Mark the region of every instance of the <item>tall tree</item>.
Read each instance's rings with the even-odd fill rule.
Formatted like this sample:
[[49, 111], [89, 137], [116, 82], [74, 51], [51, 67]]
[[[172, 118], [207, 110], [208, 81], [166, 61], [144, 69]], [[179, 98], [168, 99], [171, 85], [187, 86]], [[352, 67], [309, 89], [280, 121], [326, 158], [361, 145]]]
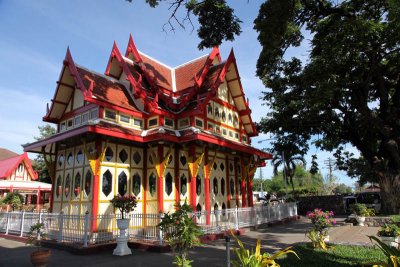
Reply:
[[[261, 4], [259, 14], [254, 23], [254, 28], [259, 34], [258, 39], [262, 48], [257, 64], [257, 75], [261, 78], [268, 89], [262, 96], [271, 111], [261, 122], [260, 127], [265, 132], [272, 132], [280, 136], [298, 140], [295, 144], [307, 150], [307, 144], [317, 133], [323, 137], [315, 144], [323, 149], [330, 151], [338, 148], [339, 156], [343, 151], [341, 144], [352, 143], [362, 154], [364, 163], [380, 184], [384, 211], [396, 213], [400, 210], [400, 18], [400, 0], [349, 0], [345, 1], [323, 0], [267, 0]], [[202, 40], [199, 47], [211, 47], [224, 41], [233, 39], [235, 35], [240, 34], [240, 21], [224, 0], [176, 0], [172, 2], [173, 12], [170, 22], [175, 19], [176, 10], [185, 6], [188, 16], [183, 18], [182, 22], [193, 14], [199, 14], [200, 31], [205, 28], [206, 35], [198, 34]], [[289, 48], [298, 47], [303, 44], [305, 32], [310, 36], [309, 53], [307, 61], [303, 62], [299, 57], [288, 58], [287, 52]], [[225, 10], [226, 16], [206, 16], [207, 12], [200, 12], [204, 8], [219, 8]], [[145, 0], [154, 7], [162, 0]], [[220, 27], [211, 27], [216, 24], [221, 25], [233, 34], [221, 30]]]
[[[46, 164], [45, 157], [49, 157], [42, 154], [38, 154], [35, 159], [35, 163], [33, 165], [34, 170], [38, 173], [38, 180], [42, 182], [51, 183], [51, 177], [48, 168]], [[33, 138], [38, 141], [54, 135], [56, 132], [55, 128], [53, 127], [49, 124], [44, 124], [46, 125], [38, 126], [39, 132], [39, 136]], [[46, 160], [49, 161], [49, 159]]]
[[301, 164], [304, 165], [306, 164], [304, 157], [298, 149], [297, 146], [290, 143], [282, 144], [284, 143], [274, 143], [274, 147], [271, 151], [274, 155], [272, 160], [272, 164], [274, 168], [274, 175], [278, 175], [278, 168], [282, 166], [283, 168], [285, 183], [291, 185], [293, 194], [294, 194], [294, 185], [293, 178], [295, 174], [296, 167]]
[[[264, 93], [264, 99], [271, 112], [261, 122], [261, 128], [281, 135], [288, 133], [295, 135], [302, 140], [310, 140], [314, 134], [320, 134], [324, 137], [316, 143], [321, 149], [331, 150], [338, 148], [339, 157], [343, 151], [343, 144], [350, 143], [361, 151], [365, 163], [378, 179], [386, 212], [398, 212], [400, 208], [400, 70], [400, 2], [396, 0], [352, 0], [339, 2], [323, 0], [314, 1], [270, 0], [262, 4], [259, 15], [255, 21], [255, 28], [259, 33], [259, 40], [263, 47], [257, 66], [257, 73], [269, 90]], [[285, 55], [288, 48], [300, 46], [306, 30], [311, 32], [310, 54], [308, 61], [304, 63], [298, 58], [287, 59]]]

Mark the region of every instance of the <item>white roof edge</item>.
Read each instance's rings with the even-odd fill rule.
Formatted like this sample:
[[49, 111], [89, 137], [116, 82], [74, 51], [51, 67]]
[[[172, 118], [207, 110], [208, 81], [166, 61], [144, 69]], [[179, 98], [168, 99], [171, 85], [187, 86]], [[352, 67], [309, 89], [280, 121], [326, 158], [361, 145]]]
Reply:
[[175, 73], [175, 69], [171, 69], [171, 79], [172, 87], [172, 91], [175, 92], [177, 91], [176, 80]]
[[173, 68], [176, 69], [177, 69], [189, 64], [198, 60], [202, 58], [207, 57], [210, 55], [207, 54], [203, 55], [199, 57], [184, 63]]

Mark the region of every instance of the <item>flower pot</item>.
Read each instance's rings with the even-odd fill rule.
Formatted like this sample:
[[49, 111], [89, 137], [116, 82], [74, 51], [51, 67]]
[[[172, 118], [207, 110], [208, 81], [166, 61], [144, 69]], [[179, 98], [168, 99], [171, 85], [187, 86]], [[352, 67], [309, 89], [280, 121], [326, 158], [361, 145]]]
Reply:
[[31, 262], [33, 266], [38, 267], [44, 267], [46, 266], [51, 255], [51, 251], [47, 249], [48, 250], [41, 250], [35, 251], [31, 253]]
[[129, 219], [117, 219], [117, 227], [121, 230], [126, 230], [128, 228], [129, 224]]
[[397, 248], [399, 248], [399, 246], [400, 238], [398, 237], [390, 237], [380, 236], [381, 241], [389, 246]]
[[358, 216], [356, 215], [355, 217], [358, 223], [358, 226], [364, 226], [365, 218], [364, 216]]
[[117, 225], [120, 231], [119, 235], [116, 239], [117, 243], [117, 247], [114, 249], [113, 254], [114, 255], [120, 256], [131, 255], [132, 253], [127, 244], [128, 240], [128, 236], [126, 234], [126, 229], [128, 229], [129, 225], [129, 219], [118, 219], [117, 221]]

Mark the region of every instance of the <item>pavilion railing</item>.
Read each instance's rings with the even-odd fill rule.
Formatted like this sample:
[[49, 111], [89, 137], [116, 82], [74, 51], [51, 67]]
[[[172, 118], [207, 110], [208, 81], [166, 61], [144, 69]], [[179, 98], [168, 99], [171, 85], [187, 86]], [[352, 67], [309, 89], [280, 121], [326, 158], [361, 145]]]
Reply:
[[[32, 225], [39, 222], [44, 224], [45, 231], [47, 234], [47, 239], [79, 246], [87, 246], [91, 244], [99, 244], [103, 243], [114, 242], [119, 233], [115, 220], [120, 219], [119, 215], [110, 214], [98, 215], [94, 217], [88, 213], [83, 215], [68, 215], [61, 213], [8, 212], [0, 212], [0, 233], [7, 234], [18, 235], [22, 237], [27, 235], [31, 226]], [[204, 234], [212, 234], [224, 232], [230, 229], [236, 229], [258, 225], [278, 221], [295, 216], [297, 216], [297, 207], [296, 203], [278, 203], [280, 204], [256, 207], [227, 209], [208, 212], [194, 212], [192, 215], [197, 224], [200, 226]], [[147, 214], [133, 213], [129, 215], [129, 228], [127, 232], [130, 241], [134, 241], [141, 242], [145, 241], [163, 243], [164, 234], [157, 225], [161, 222], [163, 214]], [[93, 220], [96, 220], [97, 229], [90, 229], [93, 224]]]

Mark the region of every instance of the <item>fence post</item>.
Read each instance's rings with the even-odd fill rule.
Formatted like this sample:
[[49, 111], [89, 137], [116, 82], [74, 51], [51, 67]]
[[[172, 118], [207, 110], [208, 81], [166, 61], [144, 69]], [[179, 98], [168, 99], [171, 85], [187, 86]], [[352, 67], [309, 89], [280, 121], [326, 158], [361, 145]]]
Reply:
[[62, 242], [63, 236], [63, 219], [64, 215], [62, 210], [59, 215], [59, 229], [57, 241], [60, 242]]
[[[159, 245], [162, 246], [163, 244], [163, 232], [161, 228], [159, 226]], [[163, 213], [160, 212], [159, 215], [159, 222], [161, 223], [164, 216]]]
[[252, 210], [253, 208], [254, 218], [254, 226], [257, 227], [258, 225], [258, 214], [257, 210], [253, 205]]
[[88, 245], [88, 236], [89, 220], [89, 213], [87, 210], [85, 214], [84, 227], [84, 234], [83, 247], [87, 247]]
[[22, 212], [21, 220], [20, 235], [21, 238], [23, 236], [24, 226], [25, 212], [25, 211]]
[[236, 230], [239, 230], [239, 222], [238, 211], [238, 207], [236, 207], [235, 212], [235, 216]]
[[215, 219], [216, 223], [216, 229], [218, 233], [219, 231], [219, 223], [218, 219], [219, 215], [218, 217], [219, 213], [219, 210], [214, 210]]
[[7, 212], [7, 221], [6, 230], [5, 234], [8, 235], [9, 229], [10, 214], [10, 212]]
[[[42, 223], [42, 213], [43, 212], [39, 211], [39, 223]], [[41, 238], [41, 231], [39, 231], [37, 238], [39, 241]]]
[[270, 223], [270, 211], [271, 207], [268, 203], [267, 210], [267, 215], [268, 213], [267, 217], [268, 221], [266, 222]]

